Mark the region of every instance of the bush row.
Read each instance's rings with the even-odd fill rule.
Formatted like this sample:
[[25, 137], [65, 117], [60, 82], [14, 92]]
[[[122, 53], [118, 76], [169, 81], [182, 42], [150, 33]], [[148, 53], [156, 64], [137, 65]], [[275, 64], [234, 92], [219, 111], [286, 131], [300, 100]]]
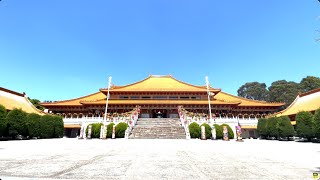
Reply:
[[63, 137], [64, 131], [64, 126], [62, 117], [58, 116], [47, 115], [41, 116], [37, 114], [33, 113], [29, 114], [20, 109], [14, 109], [8, 113], [7, 112], [4, 106], [0, 105], [0, 137], [7, 136], [15, 138], [17, 135], [21, 135], [25, 137], [50, 138], [56, 138]]
[[[115, 132], [116, 138], [124, 138], [126, 129], [127, 129], [128, 125], [126, 123], [122, 122], [120, 123], [118, 123], [115, 128]], [[100, 123], [93, 123], [92, 126], [91, 138], [100, 138], [100, 134], [101, 126], [104, 124]], [[107, 138], [111, 138], [112, 136], [113, 125], [116, 125], [113, 123], [111, 123], [107, 125]], [[88, 129], [87, 127], [86, 134], [87, 136], [88, 134]]]
[[[201, 137], [201, 126], [203, 126], [205, 127], [206, 138], [209, 139], [211, 139], [212, 135], [211, 131], [212, 129], [209, 124], [203, 123], [200, 127], [198, 123], [194, 122], [189, 125], [189, 131], [191, 138], [199, 138]], [[223, 126], [227, 126], [228, 131], [228, 135], [229, 139], [233, 139], [234, 137], [234, 133], [231, 128], [228, 124], [221, 124], [223, 125], [214, 124], [214, 125], [216, 132], [216, 138], [218, 139], [222, 139], [223, 137]]]
[[315, 111], [314, 116], [312, 113], [305, 111], [300, 112], [295, 116], [296, 124], [296, 131], [295, 133], [294, 128], [290, 120], [287, 116], [276, 117], [272, 117], [267, 119], [260, 119], [258, 122], [258, 126], [257, 128], [258, 132], [262, 138], [269, 137], [273, 137], [278, 138], [283, 137], [290, 137], [296, 135], [300, 137], [306, 138], [310, 141], [312, 138], [316, 138], [320, 139], [320, 109], [319, 109]]

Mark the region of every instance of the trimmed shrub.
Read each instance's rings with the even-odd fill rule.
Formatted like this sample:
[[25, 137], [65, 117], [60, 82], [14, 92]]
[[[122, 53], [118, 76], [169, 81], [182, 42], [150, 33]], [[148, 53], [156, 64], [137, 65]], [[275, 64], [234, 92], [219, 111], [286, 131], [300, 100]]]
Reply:
[[116, 125], [113, 123], [111, 123], [107, 125], [107, 138], [112, 138], [113, 125]]
[[191, 138], [200, 138], [200, 134], [201, 136], [200, 132], [201, 130], [199, 125], [197, 124], [199, 123], [194, 122], [190, 124], [188, 128], [189, 128], [189, 131]]
[[223, 135], [223, 126], [227, 126], [228, 134], [228, 138], [230, 139], [234, 139], [234, 133], [230, 126], [227, 124], [223, 124], [221, 125], [222, 137]]
[[6, 118], [8, 123], [9, 136], [14, 137], [18, 135], [27, 136], [28, 136], [27, 120], [27, 113], [23, 111], [20, 109], [14, 109], [8, 113]]
[[54, 135], [54, 117], [50, 115], [46, 115], [42, 116], [40, 121], [41, 133], [40, 137], [43, 138], [52, 138]]
[[278, 118], [276, 117], [272, 117], [268, 119], [267, 122], [267, 131], [266, 129], [267, 133], [267, 136], [272, 137], [278, 138]]
[[266, 118], [262, 118], [258, 120], [257, 129], [257, 131], [262, 138], [268, 137], [267, 136], [267, 120]]
[[7, 113], [6, 108], [2, 105], [0, 105], [0, 137], [3, 136], [7, 136], [7, 118], [6, 120]]
[[279, 137], [290, 137], [294, 136], [294, 128], [288, 116], [282, 116], [278, 118], [278, 133]]
[[319, 109], [317, 110], [316, 110], [314, 115], [313, 130], [314, 134], [316, 138], [320, 139], [320, 109]]
[[313, 123], [313, 117], [312, 113], [306, 111], [302, 111], [297, 114], [295, 120], [296, 118], [296, 127], [297, 135], [300, 137], [308, 138], [309, 142], [313, 136], [314, 138], [314, 134], [312, 129]]
[[223, 134], [222, 127], [217, 124], [214, 124], [214, 125], [216, 132], [216, 139], [222, 139], [223, 138]]
[[115, 131], [116, 138], [124, 138], [125, 134], [125, 132], [128, 126], [127, 123], [121, 122], [118, 124], [117, 124], [115, 128], [116, 128]]
[[40, 137], [41, 135], [41, 116], [37, 114], [33, 113], [29, 114], [28, 114], [26, 118], [27, 118], [27, 125], [29, 133], [29, 136], [32, 137]]
[[92, 125], [92, 131], [91, 138], [100, 138], [100, 134], [101, 126], [104, 124], [102, 123], [95, 123], [93, 124]]
[[[205, 128], [206, 139], [211, 139], [212, 135], [211, 131], [212, 129], [209, 124], [203, 123], [201, 126], [204, 126]], [[200, 126], [200, 131], [201, 131], [201, 127]]]
[[53, 119], [54, 123], [53, 121], [54, 127], [53, 138], [59, 138], [63, 137], [64, 133], [64, 125], [63, 118], [60, 116], [53, 116]]

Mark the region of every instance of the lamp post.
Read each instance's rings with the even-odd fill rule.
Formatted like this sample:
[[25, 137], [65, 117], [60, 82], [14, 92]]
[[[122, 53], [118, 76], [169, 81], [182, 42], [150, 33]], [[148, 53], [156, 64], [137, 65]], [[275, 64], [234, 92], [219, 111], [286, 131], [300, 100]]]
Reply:
[[210, 97], [211, 93], [209, 89], [209, 83], [208, 76], [205, 76], [206, 85], [207, 89], [208, 99], [209, 113], [210, 117], [209, 120], [211, 121], [212, 116], [211, 112], [211, 108]]

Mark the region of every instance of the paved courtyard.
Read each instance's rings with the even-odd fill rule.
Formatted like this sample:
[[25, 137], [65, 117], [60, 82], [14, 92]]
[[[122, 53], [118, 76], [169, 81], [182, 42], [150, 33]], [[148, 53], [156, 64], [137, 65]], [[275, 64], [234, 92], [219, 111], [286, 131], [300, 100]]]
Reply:
[[207, 140], [208, 141], [194, 140], [126, 140], [122, 139], [112, 140], [88, 140], [66, 139], [54, 139], [50, 140], [37, 140], [0, 142], [0, 179], [4, 180], [9, 179], [101, 179], [312, 179], [312, 172], [320, 171], [320, 144], [258, 140], [247, 140], [241, 143], [233, 140], [228, 142]]

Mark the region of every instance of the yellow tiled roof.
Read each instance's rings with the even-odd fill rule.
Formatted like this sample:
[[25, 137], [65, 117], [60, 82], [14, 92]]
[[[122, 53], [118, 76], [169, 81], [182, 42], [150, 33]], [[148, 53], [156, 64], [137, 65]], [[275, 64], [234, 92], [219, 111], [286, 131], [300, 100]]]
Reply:
[[241, 129], [257, 129], [257, 126], [241, 126]]
[[81, 128], [80, 124], [64, 124], [64, 128], [79, 128], [80, 129]]
[[[181, 92], [205, 92], [207, 91], [206, 86], [197, 86], [189, 84], [186, 83], [178, 80], [169, 75], [170, 76], [150, 76], [147, 78], [141, 81], [131, 84], [124, 86], [115, 86], [111, 87], [110, 92], [149, 92]], [[212, 93], [213, 92], [219, 92], [220, 90], [221, 89], [217, 89], [211, 88]], [[102, 89], [99, 91], [106, 92], [107, 92], [107, 89]]]
[[218, 94], [214, 96], [215, 99], [227, 101], [238, 101], [240, 103], [239, 106], [279, 106], [277, 107], [284, 105], [284, 103], [272, 103], [264, 101], [260, 101], [252, 100], [236, 96], [231, 95], [224, 92], [219, 92]]
[[98, 99], [102, 99], [106, 97], [106, 95], [101, 92], [96, 92], [98, 93], [95, 93], [85, 96], [69, 100], [62, 101], [50, 102], [45, 102], [40, 104], [46, 107], [47, 106], [79, 106], [83, 105], [79, 102], [82, 101], [94, 101]]
[[316, 89], [303, 94], [298, 95], [291, 105], [284, 110], [276, 114], [276, 116], [284, 116], [293, 115], [298, 113], [302, 111], [314, 111], [320, 108], [320, 88], [318, 89]]
[[[184, 105], [191, 104], [189, 105], [198, 104], [203, 105], [203, 104], [207, 105], [209, 101], [205, 100], [157, 100], [145, 99], [141, 99], [139, 100], [109, 100], [108, 104], [134, 104], [138, 105], [143, 104], [175, 104]], [[79, 103], [83, 104], [102, 105], [106, 103], [106, 100], [104, 99], [100, 99], [102, 100], [92, 101], [82, 101]], [[239, 103], [237, 102], [227, 102], [221, 101], [215, 100], [217, 101], [211, 101], [211, 105], [228, 105], [232, 104], [236, 105]]]
[[18, 109], [22, 109], [24, 111], [28, 113], [35, 113], [40, 115], [44, 115], [45, 113], [33, 106], [33, 104], [26, 98], [25, 94], [18, 93], [4, 88], [0, 87], [0, 104], [4, 106], [7, 110], [12, 110], [16, 108]]

